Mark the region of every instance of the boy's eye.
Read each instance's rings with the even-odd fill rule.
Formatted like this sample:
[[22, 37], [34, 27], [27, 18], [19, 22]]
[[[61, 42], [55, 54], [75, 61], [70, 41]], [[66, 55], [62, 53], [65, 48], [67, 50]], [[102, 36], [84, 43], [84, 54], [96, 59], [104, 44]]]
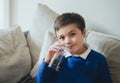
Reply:
[[64, 40], [65, 37], [59, 37], [59, 40]]
[[72, 37], [76, 35], [76, 33], [71, 33], [70, 36]]

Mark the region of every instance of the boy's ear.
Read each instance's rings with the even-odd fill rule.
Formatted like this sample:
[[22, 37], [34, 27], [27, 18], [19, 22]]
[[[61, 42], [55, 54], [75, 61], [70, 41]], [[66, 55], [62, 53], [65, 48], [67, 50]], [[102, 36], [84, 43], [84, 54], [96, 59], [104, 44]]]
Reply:
[[83, 35], [86, 39], [87, 34], [87, 30], [85, 29], [84, 28]]

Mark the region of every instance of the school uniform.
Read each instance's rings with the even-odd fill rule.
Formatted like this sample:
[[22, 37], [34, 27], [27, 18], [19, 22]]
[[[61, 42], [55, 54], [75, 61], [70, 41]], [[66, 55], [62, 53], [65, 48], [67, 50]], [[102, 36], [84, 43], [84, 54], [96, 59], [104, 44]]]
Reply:
[[43, 61], [39, 67], [37, 72], [36, 79], [36, 83], [113, 83], [111, 79], [111, 78], [107, 62], [105, 58], [102, 54], [97, 52], [93, 50], [87, 45], [87, 51], [86, 51], [80, 55], [75, 55], [69, 54], [63, 57], [62, 62], [61, 62], [59, 71], [57, 71], [49, 67], [48, 68], [48, 63], [47, 63]]

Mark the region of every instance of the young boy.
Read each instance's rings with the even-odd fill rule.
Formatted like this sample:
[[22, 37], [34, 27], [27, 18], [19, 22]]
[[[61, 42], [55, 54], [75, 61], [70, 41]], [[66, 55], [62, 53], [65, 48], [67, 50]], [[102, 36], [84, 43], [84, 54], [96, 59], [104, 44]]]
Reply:
[[[43, 61], [40, 66], [37, 73], [36, 80], [37, 83], [112, 83], [109, 70], [108, 65], [104, 56], [101, 54], [91, 49], [90, 49], [89, 45], [84, 42], [84, 40], [86, 36], [85, 22], [83, 18], [83, 17], [76, 13], [65, 13], [57, 17], [54, 23], [55, 31], [57, 38], [59, 42], [54, 43], [52, 46], [50, 46], [47, 52], [47, 56]], [[70, 51], [71, 55], [67, 56], [64, 56], [60, 65], [60, 67], [59, 71], [57, 71], [48, 66], [55, 53], [58, 53], [61, 46], [65, 47], [66, 48]]]

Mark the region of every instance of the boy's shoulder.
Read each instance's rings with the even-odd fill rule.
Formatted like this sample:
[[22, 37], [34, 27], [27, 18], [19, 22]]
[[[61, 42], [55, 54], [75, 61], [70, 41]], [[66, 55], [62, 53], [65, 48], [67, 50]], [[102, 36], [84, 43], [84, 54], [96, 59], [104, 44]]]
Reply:
[[88, 58], [99, 61], [103, 61], [101, 62], [106, 61], [106, 59], [104, 55], [103, 54], [92, 49], [88, 56]]

